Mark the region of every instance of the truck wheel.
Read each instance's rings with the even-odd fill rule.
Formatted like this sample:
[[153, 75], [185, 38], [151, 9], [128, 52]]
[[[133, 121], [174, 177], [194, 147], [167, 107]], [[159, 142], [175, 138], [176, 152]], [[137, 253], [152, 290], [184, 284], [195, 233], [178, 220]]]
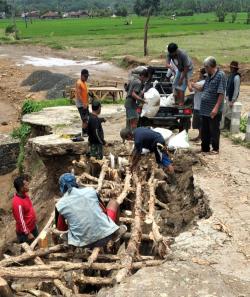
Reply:
[[188, 133], [188, 131], [191, 127], [191, 119], [189, 118], [187, 119], [181, 119], [180, 121], [179, 132], [184, 131], [182, 130], [186, 130]]

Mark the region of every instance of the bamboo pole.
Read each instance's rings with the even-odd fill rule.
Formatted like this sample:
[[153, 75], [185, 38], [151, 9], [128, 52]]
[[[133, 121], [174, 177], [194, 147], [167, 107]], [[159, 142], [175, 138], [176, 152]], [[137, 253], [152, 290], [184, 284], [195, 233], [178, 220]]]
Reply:
[[135, 215], [134, 220], [134, 222], [132, 226], [131, 237], [128, 244], [125, 255], [124, 254], [121, 258], [121, 263], [124, 267], [118, 273], [115, 278], [115, 282], [119, 283], [127, 276], [132, 268], [132, 264], [134, 256], [138, 254], [138, 250], [141, 239], [141, 220], [142, 210], [141, 212], [142, 205], [141, 184], [139, 181], [137, 174], [134, 175], [134, 179], [136, 186], [136, 196], [134, 210]]
[[30, 246], [33, 251], [36, 246], [42, 234], [44, 234], [44, 232], [48, 233], [47, 232], [53, 222], [55, 218], [55, 211], [53, 211], [47, 223], [38, 236], [31, 244]]

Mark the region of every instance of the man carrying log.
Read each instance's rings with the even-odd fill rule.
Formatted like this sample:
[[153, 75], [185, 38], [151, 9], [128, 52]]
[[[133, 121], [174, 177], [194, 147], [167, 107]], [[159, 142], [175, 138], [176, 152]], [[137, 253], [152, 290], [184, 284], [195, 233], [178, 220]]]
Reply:
[[[167, 150], [164, 139], [161, 134], [150, 129], [150, 128], [141, 127], [136, 129], [132, 133], [128, 128], [121, 130], [120, 135], [123, 140], [134, 140], [134, 149], [132, 155], [131, 173], [133, 172], [141, 158], [141, 155], [144, 148], [155, 154], [156, 162], [161, 165], [166, 172], [169, 176], [174, 177], [174, 168], [171, 161], [168, 156]], [[173, 180], [173, 178], [170, 179]]]
[[83, 247], [92, 249], [96, 247], [103, 247], [111, 240], [118, 240], [127, 230], [126, 226], [122, 225], [119, 227], [115, 222], [118, 217], [119, 204], [115, 201], [110, 201], [106, 208], [95, 190], [91, 187], [79, 188], [74, 175], [69, 173], [65, 173], [60, 177], [59, 182], [60, 190], [63, 196], [56, 204], [56, 223], [57, 227], [60, 231], [64, 231], [68, 230], [68, 244], [77, 247]]
[[38, 235], [38, 230], [36, 224], [36, 214], [32, 204], [31, 200], [27, 194], [29, 190], [29, 179], [27, 175], [17, 177], [14, 181], [14, 186], [16, 190], [16, 193], [13, 198], [12, 203], [12, 209], [13, 215], [16, 221], [16, 229], [17, 239], [20, 244], [26, 242], [30, 244]]

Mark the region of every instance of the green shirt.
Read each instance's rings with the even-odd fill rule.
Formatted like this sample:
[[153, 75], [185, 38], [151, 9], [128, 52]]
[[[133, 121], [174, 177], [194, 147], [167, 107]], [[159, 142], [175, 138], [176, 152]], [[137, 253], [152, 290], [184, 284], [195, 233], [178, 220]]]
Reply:
[[135, 100], [132, 96], [132, 93], [135, 92], [139, 96], [143, 86], [141, 81], [137, 78], [132, 81], [131, 81], [129, 85], [129, 89], [127, 95], [125, 105], [126, 108], [135, 109], [137, 108], [136, 99]]

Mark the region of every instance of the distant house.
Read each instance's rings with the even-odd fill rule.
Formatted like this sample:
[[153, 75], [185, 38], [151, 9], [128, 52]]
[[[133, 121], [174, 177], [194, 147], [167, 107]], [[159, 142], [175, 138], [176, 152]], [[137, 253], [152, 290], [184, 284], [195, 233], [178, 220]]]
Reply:
[[87, 12], [83, 10], [80, 10], [76, 12], [73, 11], [68, 13], [68, 17], [73, 18], [82, 18], [87, 17], [89, 16], [88, 12]]
[[40, 18], [40, 11], [31, 11], [27, 13], [26, 12], [26, 16], [29, 18]]
[[58, 12], [54, 12], [50, 11], [46, 13], [41, 16], [41, 19], [57, 19], [62, 18], [62, 15]]

